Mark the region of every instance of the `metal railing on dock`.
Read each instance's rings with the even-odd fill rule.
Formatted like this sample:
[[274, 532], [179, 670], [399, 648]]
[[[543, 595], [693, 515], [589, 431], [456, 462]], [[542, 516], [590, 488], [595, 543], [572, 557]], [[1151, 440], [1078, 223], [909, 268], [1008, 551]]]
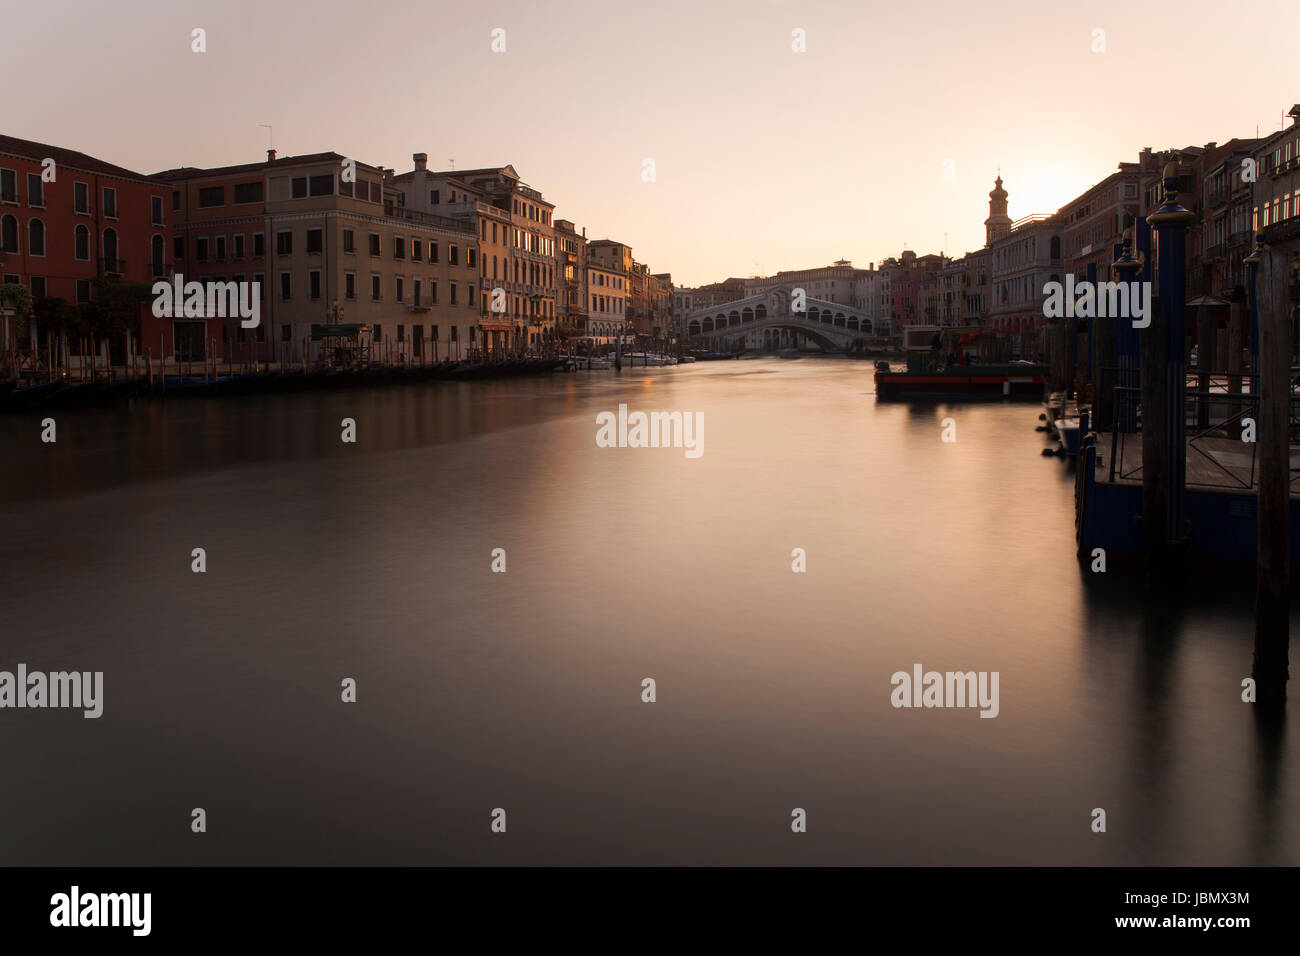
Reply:
[[[1259, 396], [1250, 393], [1251, 376], [1247, 374], [1212, 374], [1208, 390], [1188, 388], [1184, 406], [1187, 454], [1186, 487], [1233, 491], [1249, 491], [1258, 485], [1258, 454], [1254, 434], [1259, 414]], [[1142, 480], [1142, 417], [1140, 388], [1128, 386], [1113, 386], [1114, 406], [1107, 477], [1110, 483]], [[1300, 397], [1293, 392], [1290, 402], [1289, 425], [1293, 462], [1300, 452]], [[1291, 484], [1294, 493], [1300, 476], [1293, 464]]]

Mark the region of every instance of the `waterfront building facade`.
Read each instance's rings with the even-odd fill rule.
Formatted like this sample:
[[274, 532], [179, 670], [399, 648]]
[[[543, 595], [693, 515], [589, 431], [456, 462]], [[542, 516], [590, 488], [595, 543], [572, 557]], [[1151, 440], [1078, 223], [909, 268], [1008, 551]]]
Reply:
[[574, 223], [567, 220], [555, 220], [557, 285], [557, 328], [561, 339], [585, 334], [588, 304], [587, 277], [587, 241], [584, 228], [580, 234]]
[[775, 288], [802, 288], [807, 296], [829, 303], [854, 306], [855, 281], [867, 270], [855, 269], [850, 260], [838, 260], [830, 265], [809, 269], [781, 271], [772, 276], [751, 278], [744, 282], [744, 295], [749, 296], [765, 294]]
[[[539, 191], [525, 184], [511, 165], [467, 170], [432, 171], [427, 168], [427, 154], [414, 154], [414, 169], [395, 178], [405, 208], [447, 215], [471, 225], [483, 254], [479, 267], [479, 283], [487, 289], [477, 302], [479, 320], [490, 351], [540, 349], [554, 343], [558, 293], [554, 207]], [[498, 311], [493, 307], [504, 298], [505, 311]]]
[[1204, 281], [1209, 293], [1227, 301], [1245, 301], [1246, 276], [1243, 260], [1253, 250], [1254, 238], [1251, 223], [1254, 184], [1242, 160], [1254, 160], [1255, 147], [1260, 143], [1260, 139], [1235, 139], [1208, 152], [1202, 190], [1204, 227], [1202, 231], [1202, 259], [1206, 273]]
[[1029, 215], [1014, 222], [1006, 233], [994, 241], [989, 249], [992, 295], [988, 319], [991, 328], [1011, 338], [1009, 355], [1019, 357], [1023, 351], [1020, 334], [1037, 330], [1047, 323], [1043, 311], [1047, 282], [1063, 281], [1064, 261], [1064, 241], [1062, 223], [1059, 215]]
[[479, 267], [477, 235], [464, 221], [401, 207], [391, 170], [354, 161], [334, 152], [280, 158], [270, 149], [265, 162], [207, 169], [179, 168], [157, 174], [156, 179], [169, 185], [174, 219], [171, 242], [175, 270], [188, 281], [257, 282], [261, 288], [261, 320], [257, 327], [245, 330], [238, 317], [220, 319], [220, 337], [173, 322], [179, 342], [175, 354], [193, 362], [214, 349], [219, 356], [286, 363], [315, 362], [322, 348], [313, 333], [316, 326], [359, 323], [370, 327], [371, 359], [422, 363], [465, 354], [477, 345]]
[[586, 306], [586, 324], [583, 334], [592, 338], [599, 344], [611, 344], [619, 337], [631, 331], [627, 316], [628, 300], [627, 275], [621, 271], [598, 263], [589, 258], [586, 268], [587, 301]]
[[1289, 275], [1287, 284], [1288, 302], [1292, 319], [1292, 360], [1300, 353], [1297, 347], [1297, 329], [1300, 325], [1300, 104], [1289, 110], [1290, 125], [1262, 140], [1255, 148], [1257, 178], [1253, 190], [1252, 213], [1256, 228], [1269, 248], [1281, 251], [1285, 256]]
[[[0, 282], [20, 285], [28, 289], [34, 302], [59, 299], [72, 305], [91, 302], [105, 281], [146, 283], [171, 273], [170, 236], [173, 214], [168, 186], [152, 178], [71, 149], [0, 135]], [[17, 329], [4, 326], [0, 348], [45, 347], [39, 317], [28, 322], [23, 343], [17, 340]], [[132, 349], [125, 339], [112, 347]], [[66, 344], [76, 354], [77, 342]]]

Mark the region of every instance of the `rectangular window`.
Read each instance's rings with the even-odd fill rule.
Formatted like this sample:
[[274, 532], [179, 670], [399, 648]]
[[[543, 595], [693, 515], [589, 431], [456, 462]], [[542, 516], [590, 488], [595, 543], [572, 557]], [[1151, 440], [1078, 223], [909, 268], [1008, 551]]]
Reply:
[[432, 279], [430, 282], [430, 298], [432, 305], [438, 305], [438, 283], [436, 279]]
[[151, 222], [155, 225], [164, 225], [164, 201], [162, 197], [156, 196], [151, 198]]
[[381, 242], [379, 234], [375, 233], [369, 233], [369, 254], [372, 256], [381, 256]]
[[78, 279], [76, 282], [76, 300], [78, 303], [90, 301], [91, 280], [83, 279]]
[[439, 249], [438, 242], [432, 240], [429, 244], [429, 254], [428, 261], [431, 263], [439, 263]]
[[27, 176], [27, 201], [29, 206], [43, 208], [44, 206], [43, 182], [40, 174], [29, 173]]
[[196, 261], [205, 263], [208, 259], [208, 251], [209, 241], [207, 237], [199, 237], [196, 239], [195, 254]]
[[253, 258], [263, 258], [265, 254], [264, 234], [256, 231], [253, 235]]
[[422, 284], [419, 278], [413, 280], [413, 303], [416, 307], [420, 307], [422, 304]]
[[355, 285], [355, 273], [344, 273], [345, 299], [354, 300], [356, 296]]
[[308, 194], [308, 181], [306, 177], [293, 178], [291, 184], [291, 196], [295, 199], [306, 198]]
[[459, 265], [458, 247], [454, 245], [449, 245], [448, 250], [448, 263], [451, 265]]
[[343, 177], [345, 173], [341, 172], [338, 175], [337, 187], [338, 195], [343, 196], [353, 197], [355, 183], [351, 181], [344, 181]]
[[74, 212], [81, 214], [89, 214], [89, 188], [87, 183], [81, 182], [74, 182]]
[[16, 180], [16, 171], [9, 169], [2, 169], [0, 172], [0, 201], [15, 203], [17, 202]]
[[343, 251], [346, 253], [355, 253], [355, 232], [351, 229], [343, 229]]
[[475, 300], [475, 294], [474, 285], [467, 286], [467, 292], [466, 303], [469, 308], [474, 308]]
[[288, 324], [282, 324], [281, 329], [281, 342], [288, 342], [292, 341], [292, 327]]
[[292, 231], [279, 231], [276, 236], [277, 242], [277, 255], [292, 255]]
[[455, 306], [457, 303], [457, 284], [453, 281], [449, 286], [450, 304]]
[[215, 237], [215, 261], [225, 261], [226, 257], [226, 244], [224, 235], [219, 235]]
[[381, 298], [381, 277], [377, 275], [371, 275], [371, 299], [378, 302]]
[[108, 187], [104, 187], [102, 191], [102, 199], [101, 210], [104, 216], [108, 218], [117, 218], [118, 213], [117, 208], [117, 194], [115, 188]]
[[173, 239], [173, 256], [175, 260], [179, 261], [183, 260], [185, 256], [184, 251], [184, 236], [175, 236]]
[[373, 328], [374, 333], [373, 337], [375, 342], [382, 341], [382, 324], [376, 323]]
[[325, 196], [334, 194], [334, 185], [335, 181], [333, 172], [327, 174], [317, 175], [310, 177], [309, 184], [309, 191], [311, 196]]
[[284, 271], [280, 273], [279, 277], [280, 285], [280, 296], [281, 300], [286, 301], [291, 298], [291, 272]]
[[476, 250], [472, 247], [467, 250], [467, 262], [468, 266], [473, 267], [476, 265]]
[[45, 277], [39, 276], [30, 276], [31, 295], [33, 299], [42, 299], [46, 297], [46, 281]]
[[200, 208], [218, 207], [225, 205], [224, 192], [224, 186], [213, 186], [199, 189], [199, 204]]
[[309, 228], [306, 234], [306, 250], [308, 254], [320, 254], [323, 249], [323, 232], [321, 228]]
[[400, 260], [405, 258], [405, 238], [400, 236], [395, 236], [393, 240], [393, 258]]
[[399, 343], [405, 341], [405, 328], [404, 324], [397, 324], [397, 340]]
[[262, 181], [237, 184], [234, 187], [234, 204], [260, 203], [264, 200], [264, 185]]
[[423, 242], [418, 239], [413, 239], [411, 246], [411, 257], [413, 261], [422, 261], [423, 255]]
[[238, 260], [242, 260], [245, 256], [245, 234], [241, 233], [236, 233], [233, 238], [233, 257]]
[[402, 302], [404, 298], [404, 278], [399, 276], [395, 278], [396, 297], [396, 301]]
[[439, 204], [440, 201], [439, 190], [431, 190], [430, 197], [430, 202], [434, 205]]
[[321, 272], [318, 270], [309, 270], [309, 297], [312, 299], [321, 299]]

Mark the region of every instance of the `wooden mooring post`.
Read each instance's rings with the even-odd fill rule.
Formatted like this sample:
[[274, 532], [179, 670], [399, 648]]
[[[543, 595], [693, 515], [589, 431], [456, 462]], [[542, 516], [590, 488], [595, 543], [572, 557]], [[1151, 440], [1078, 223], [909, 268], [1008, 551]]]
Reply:
[[1291, 325], [1288, 306], [1286, 258], [1281, 251], [1264, 249], [1261, 235], [1251, 256], [1246, 259], [1256, 291], [1255, 327], [1260, 331], [1257, 355], [1259, 399], [1256, 434], [1259, 469], [1257, 544], [1256, 620], [1252, 676], [1255, 681], [1257, 705], [1274, 708], [1284, 706], [1289, 673], [1290, 479], [1289, 442]]

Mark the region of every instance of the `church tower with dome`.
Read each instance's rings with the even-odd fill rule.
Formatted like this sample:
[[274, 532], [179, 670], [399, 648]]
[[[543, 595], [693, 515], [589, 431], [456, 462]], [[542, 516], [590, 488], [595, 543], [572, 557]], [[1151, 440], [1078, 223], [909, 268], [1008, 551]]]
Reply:
[[995, 181], [995, 189], [989, 193], [989, 201], [990, 215], [985, 221], [986, 231], [986, 246], [992, 244], [995, 240], [1007, 235], [1010, 230], [1011, 220], [1007, 213], [1008, 203], [1008, 193], [1003, 188], [1003, 181], [999, 172], [998, 176]]

